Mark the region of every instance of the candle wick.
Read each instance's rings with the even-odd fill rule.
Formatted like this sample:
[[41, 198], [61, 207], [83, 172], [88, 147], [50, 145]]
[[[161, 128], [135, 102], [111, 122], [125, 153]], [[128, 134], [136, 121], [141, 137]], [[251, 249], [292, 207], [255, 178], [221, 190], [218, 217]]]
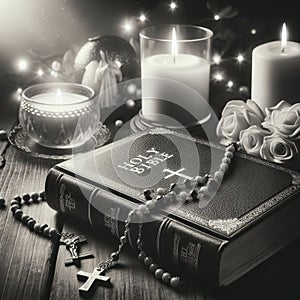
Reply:
[[282, 53], [286, 52], [285, 51], [285, 47], [282, 47]]
[[177, 56], [173, 55], [173, 62], [175, 65], [176, 61], [176, 57]]

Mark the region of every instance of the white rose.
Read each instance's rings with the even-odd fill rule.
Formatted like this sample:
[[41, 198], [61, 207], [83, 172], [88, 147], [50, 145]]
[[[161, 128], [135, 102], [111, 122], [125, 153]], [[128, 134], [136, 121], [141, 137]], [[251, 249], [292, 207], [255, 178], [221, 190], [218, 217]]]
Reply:
[[281, 164], [286, 162], [298, 156], [298, 149], [295, 143], [288, 140], [283, 136], [280, 135], [280, 134], [276, 132], [272, 134], [272, 135], [264, 137], [263, 143], [260, 150], [260, 154], [262, 158], [267, 160], [270, 161]]
[[292, 105], [283, 100], [275, 106], [266, 110], [267, 115], [265, 120], [262, 125], [264, 127], [268, 129], [273, 132], [277, 132], [289, 139], [296, 140], [300, 138], [300, 103]]
[[260, 156], [260, 149], [262, 145], [265, 136], [270, 135], [270, 132], [256, 125], [253, 125], [247, 129], [240, 132], [239, 138], [241, 145], [242, 149], [244, 150], [249, 154], [258, 157]]
[[221, 119], [218, 124], [217, 129], [217, 135], [224, 138], [229, 141], [238, 141], [240, 132], [241, 131], [253, 125], [261, 125], [265, 117], [264, 113], [256, 103], [255, 101], [249, 100], [245, 102], [241, 100], [233, 100], [228, 102], [223, 110]]

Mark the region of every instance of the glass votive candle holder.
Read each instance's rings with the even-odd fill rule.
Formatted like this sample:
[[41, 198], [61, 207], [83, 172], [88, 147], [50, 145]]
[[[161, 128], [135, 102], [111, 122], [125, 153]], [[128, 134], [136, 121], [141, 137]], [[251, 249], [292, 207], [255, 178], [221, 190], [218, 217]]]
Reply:
[[[189, 25], [161, 25], [146, 28], [140, 32], [141, 58], [142, 96], [142, 111], [144, 118], [154, 122], [165, 123], [165, 116], [175, 119], [181, 123], [186, 125], [197, 122], [204, 122], [210, 118], [209, 95], [210, 73], [211, 47], [211, 39], [214, 33], [210, 30], [202, 27]], [[193, 117], [187, 121], [189, 113]]]
[[32, 86], [25, 89], [23, 93], [19, 110], [19, 120], [23, 129], [33, 141], [45, 147], [60, 149], [66, 149], [79, 146], [86, 142], [93, 134], [98, 125], [100, 117], [100, 111], [98, 101], [94, 96], [94, 91], [90, 88], [81, 84], [67, 83], [46, 83]]

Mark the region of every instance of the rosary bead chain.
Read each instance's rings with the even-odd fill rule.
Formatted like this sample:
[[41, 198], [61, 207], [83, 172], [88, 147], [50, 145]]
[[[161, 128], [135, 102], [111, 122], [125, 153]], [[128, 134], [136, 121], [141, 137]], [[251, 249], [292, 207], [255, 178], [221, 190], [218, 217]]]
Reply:
[[40, 202], [45, 201], [45, 192], [43, 191], [39, 193], [35, 192], [31, 194], [26, 193], [21, 197], [17, 195], [11, 200], [10, 205], [10, 209], [14, 217], [28, 227], [30, 230], [35, 232], [35, 233], [56, 241], [61, 235], [58, 230], [59, 229], [49, 227], [48, 224], [42, 224], [38, 223], [35, 219], [24, 213], [21, 208], [23, 204], [30, 204], [31, 202], [36, 203]]
[[[98, 264], [98, 269], [102, 271], [111, 267], [113, 263], [119, 260], [119, 254], [127, 242], [129, 231], [129, 227], [133, 217], [136, 216], [140, 218], [138, 238], [136, 242], [139, 251], [138, 258], [141, 261], [148, 267], [150, 272], [158, 279], [174, 288], [181, 286], [182, 282], [179, 276], [172, 277], [170, 273], [166, 272], [155, 263], [152, 257], [147, 256], [143, 249], [142, 232], [142, 220], [144, 215], [151, 214], [156, 208], [163, 209], [174, 204], [181, 204], [188, 202], [199, 200], [203, 202], [209, 201], [212, 197], [221, 183], [226, 172], [234, 156], [234, 152], [241, 146], [237, 143], [233, 143], [227, 146], [218, 170], [213, 175], [207, 174], [203, 176], [196, 176], [191, 182], [186, 180], [181, 184], [171, 183], [169, 189], [159, 188], [155, 191], [151, 190], [145, 190], [143, 194], [146, 201], [145, 203], [130, 211], [125, 222], [125, 228], [123, 234], [120, 238], [118, 248], [115, 252], [112, 252], [107, 260]], [[25, 194], [21, 197], [16, 195], [11, 202], [11, 210], [16, 219], [22, 222], [31, 230], [46, 237], [56, 241], [60, 237], [65, 237], [65, 233], [59, 233], [58, 229], [54, 228], [50, 228], [47, 224], [41, 224], [36, 222], [33, 218], [26, 214], [21, 210], [22, 202], [28, 204], [32, 201], [37, 203], [41, 201], [45, 200], [45, 192], [39, 193]], [[185, 187], [180, 192], [176, 191], [180, 187]]]
[[148, 268], [150, 273], [154, 275], [158, 280], [162, 280], [165, 284], [169, 284], [171, 287], [175, 288], [179, 288], [182, 284], [182, 282], [179, 276], [176, 276], [172, 277], [170, 273], [161, 268], [160, 267], [157, 263], [155, 263], [153, 258], [147, 256], [143, 249], [142, 234], [142, 226], [143, 228], [142, 217], [140, 220], [138, 238], [136, 242], [138, 250], [140, 251], [138, 255], [138, 259], [144, 263]]
[[[186, 190], [181, 190], [178, 194], [174, 191], [178, 184], [176, 183], [171, 183], [169, 190], [164, 188], [158, 188], [155, 193], [153, 190], [144, 190], [143, 194], [146, 201], [145, 204], [139, 205], [137, 209], [133, 210], [130, 214], [135, 213], [140, 217], [139, 232], [138, 238], [136, 242], [139, 251], [138, 258], [141, 261], [149, 268], [150, 273], [154, 274], [156, 278], [173, 287], [173, 288], [177, 288], [183, 284], [179, 276], [172, 277], [170, 273], [166, 272], [155, 263], [152, 257], [147, 256], [142, 247], [143, 246], [142, 237], [142, 221], [143, 215], [150, 213], [155, 209], [158, 203], [160, 203], [160, 209], [163, 209], [176, 203], [192, 202], [190, 201], [198, 200], [206, 202], [210, 200], [223, 180], [225, 173], [229, 168], [229, 166], [234, 156], [234, 152], [239, 149], [239, 144], [233, 143], [227, 146], [218, 170], [213, 175], [207, 174], [203, 176], [196, 176], [193, 181], [195, 184], [194, 188], [187, 192]], [[187, 189], [193, 187], [190, 181], [185, 180], [181, 186], [183, 186]], [[163, 202], [163, 200], [170, 200], [168, 201]]]
[[[175, 183], [171, 183], [169, 190], [164, 188], [159, 188], [155, 191], [151, 190], [144, 190], [143, 194], [146, 200], [146, 203], [139, 206], [138, 211], [141, 215], [145, 212], [153, 211], [156, 207], [156, 201], [159, 199], [160, 203], [164, 200], [172, 200], [165, 203], [165, 206], [171, 206], [172, 204], [196, 201], [202, 201], [205, 203], [211, 199], [217, 190], [223, 179], [225, 174], [228, 170], [235, 153], [240, 147], [239, 143], [231, 143], [225, 148], [225, 152], [221, 162], [219, 166], [219, 169], [215, 171], [213, 175], [207, 174], [203, 176], [197, 175], [192, 181], [186, 180], [180, 184]], [[182, 188], [181, 191], [177, 192], [174, 190], [179, 187]], [[163, 204], [161, 208], [165, 208]], [[148, 209], [146, 211], [144, 205]]]
[[1, 197], [0, 200], [0, 208], [4, 208], [5, 206], [5, 199]]
[[115, 261], [116, 263], [119, 259], [119, 255], [125, 245], [126, 245], [128, 237], [129, 231], [129, 226], [133, 216], [137, 213], [137, 209], [132, 209], [134, 210], [130, 211], [125, 221], [125, 228], [123, 234], [119, 239], [118, 251], [117, 249], [116, 251], [111, 253], [109, 258], [105, 261], [98, 264], [98, 270], [106, 270], [110, 268]]

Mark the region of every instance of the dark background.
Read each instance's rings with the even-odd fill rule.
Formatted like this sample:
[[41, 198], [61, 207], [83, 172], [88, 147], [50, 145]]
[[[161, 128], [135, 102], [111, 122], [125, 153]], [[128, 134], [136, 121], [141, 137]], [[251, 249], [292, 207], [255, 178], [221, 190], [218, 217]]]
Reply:
[[[207, 8], [206, 1], [198, 0], [177, 1], [178, 7], [174, 12], [169, 11], [169, 1], [146, 0], [142, 1], [126, 0], [59, 0], [55, 1], [49, 0], [1, 0], [0, 8], [0, 72], [4, 73], [14, 67], [17, 59], [26, 56], [25, 51], [29, 49], [41, 56], [51, 54], [55, 52], [62, 53], [72, 44], [82, 45], [90, 36], [101, 34], [114, 34], [122, 36], [128, 39], [133, 36], [137, 36], [138, 31], [144, 26], [163, 23], [195, 23], [208, 26], [214, 29], [216, 22], [200, 21], [204, 19], [212, 18], [213, 14]], [[239, 10], [239, 16], [232, 19], [219, 22], [219, 26], [226, 26], [237, 32], [237, 38], [226, 55], [235, 55], [234, 51], [242, 50], [246, 52], [251, 51], [254, 46], [259, 43], [279, 38], [282, 23], [287, 22], [290, 40], [300, 41], [300, 1], [240, 1], [232, 0], [230, 1], [216, 1], [220, 9], [225, 6], [230, 5]], [[127, 21], [135, 23], [133, 32], [127, 34], [121, 26]], [[138, 22], [137, 18], [143, 10], [147, 14], [148, 20], [143, 26]], [[255, 28], [258, 32], [254, 37], [249, 34], [250, 28]]]
[[[212, 76], [211, 99], [215, 98], [215, 94], [227, 99], [248, 99], [251, 94], [251, 56], [253, 48], [258, 45], [273, 40], [279, 40], [283, 21], [287, 24], [289, 40], [300, 41], [300, 1], [264, 1], [210, 0], [211, 5], [209, 10], [206, 0], [177, 0], [177, 10], [170, 11], [170, 0], [159, 1], [154, 0], [27, 0], [0, 0], [0, 87], [9, 86], [9, 89], [24, 88], [34, 83], [56, 80], [45, 76], [38, 78], [36, 72], [40, 67], [44, 68], [41, 62], [48, 57], [62, 57], [65, 52], [72, 45], [82, 46], [89, 38], [98, 35], [117, 35], [129, 40], [133, 38], [138, 41], [138, 32], [146, 26], [171, 23], [181, 23], [194, 24], [207, 27], [214, 31], [213, 47], [212, 54], [221, 54], [222, 60], [221, 65], [212, 65], [211, 76]], [[240, 13], [236, 16], [215, 21], [213, 16], [219, 13], [222, 9], [229, 6]], [[19, 72], [19, 63], [23, 58], [28, 62], [28, 69], [24, 72]], [[144, 12], [148, 19], [145, 23], [141, 23], [138, 18]], [[128, 32], [123, 27], [128, 21], [132, 26], [132, 30]], [[239, 64], [236, 59], [240, 53], [246, 60]], [[214, 80], [217, 74], [221, 74], [224, 79], [220, 81]], [[233, 81], [233, 88], [227, 89], [227, 83]], [[216, 111], [221, 113], [222, 105], [215, 106]], [[46, 63], [51, 71], [52, 58]], [[256, 30], [255, 36], [251, 32], [252, 28]]]
[[[128, 39], [140, 29], [138, 24], [135, 33], [126, 34], [121, 26], [127, 19], [136, 19], [142, 10], [148, 14], [149, 20], [145, 25], [165, 23], [192, 23], [202, 19], [212, 18], [213, 14], [206, 8], [206, 1], [196, 0], [178, 1], [178, 9], [173, 13], [168, 10], [168, 1], [94, 0], [0, 0], [0, 75], [15, 71], [17, 61], [21, 58], [26, 58], [26, 50], [30, 49], [41, 57], [55, 52], [62, 53], [72, 44], [82, 45], [88, 37], [100, 34], [118, 34]], [[59, 253], [57, 266], [62, 268], [55, 273], [54, 284], [51, 291], [46, 276], [54, 276], [48, 269], [54, 253], [48, 240], [37, 238], [28, 231], [20, 230], [19, 225], [15, 224], [7, 208], [2, 219], [5, 224], [1, 233], [3, 242], [1, 268], [7, 271], [3, 295], [23, 295], [27, 299], [37, 299], [31, 295], [35, 292], [44, 293], [44, 289], [53, 295], [65, 295], [65, 291], [69, 289], [78, 295], [76, 276], [63, 266], [63, 250]], [[240, 15], [232, 19], [216, 22], [210, 20], [197, 23], [214, 28], [219, 26], [219, 30], [227, 27], [235, 33], [233, 40], [215, 43], [214, 48], [221, 52], [226, 48], [222, 56], [233, 57], [242, 52], [250, 59], [252, 49], [258, 44], [279, 38], [282, 22], [286, 21], [291, 40], [300, 41], [300, 1], [284, 1], [278, 2], [234, 0], [230, 1], [219, 1], [220, 9], [228, 4], [240, 10]], [[299, 242], [291, 249], [287, 249], [273, 259], [272, 263], [264, 264], [256, 271], [248, 275], [231, 288], [228, 299], [265, 299], [299, 299], [299, 251], [300, 247]], [[7, 153], [7, 164], [2, 175], [2, 182], [4, 190], [8, 189], [7, 196], [42, 189], [45, 175], [50, 167], [50, 163], [34, 159], [27, 155], [10, 147]], [[146, 282], [144, 291], [165, 291], [156, 281], [136, 272], [140, 267], [134, 265], [135, 261], [130, 256], [125, 262], [126, 267], [122, 272], [118, 269], [109, 274], [115, 279], [126, 283], [121, 288], [129, 286], [129, 294], [140, 290], [139, 286], [133, 286], [131, 276], [138, 276]], [[224, 71], [226, 75], [226, 82], [216, 83], [222, 92], [227, 80], [232, 79], [237, 87], [249, 85], [251, 67], [248, 62], [239, 66], [233, 59], [217, 67], [217, 71]], [[2, 94], [0, 106], [1, 118], [1, 129], [9, 130], [16, 121], [17, 115], [17, 104], [10, 101], [2, 87], [4, 81], [8, 81], [6, 74], [0, 80]], [[95, 254], [104, 258], [112, 246], [105, 243], [95, 244], [97, 239], [91, 239], [88, 249], [92, 249]], [[36, 206], [35, 212], [44, 223], [53, 224], [53, 216], [44, 212], [45, 207]], [[100, 293], [111, 296], [111, 292], [116, 290], [99, 289]], [[253, 27], [258, 31], [253, 37], [250, 32]], [[223, 100], [233, 98], [232, 94], [223, 96]], [[39, 271], [41, 266], [47, 266], [45, 270]], [[2, 144], [2, 149], [6, 148], [6, 142]], [[14, 79], [18, 73], [8, 78]], [[13, 85], [14, 90], [21, 85]], [[216, 298], [209, 295], [205, 299]], [[232, 298], [232, 293], [239, 296]], [[27, 72], [21, 76], [28, 76]], [[3, 129], [3, 124], [8, 124]]]

